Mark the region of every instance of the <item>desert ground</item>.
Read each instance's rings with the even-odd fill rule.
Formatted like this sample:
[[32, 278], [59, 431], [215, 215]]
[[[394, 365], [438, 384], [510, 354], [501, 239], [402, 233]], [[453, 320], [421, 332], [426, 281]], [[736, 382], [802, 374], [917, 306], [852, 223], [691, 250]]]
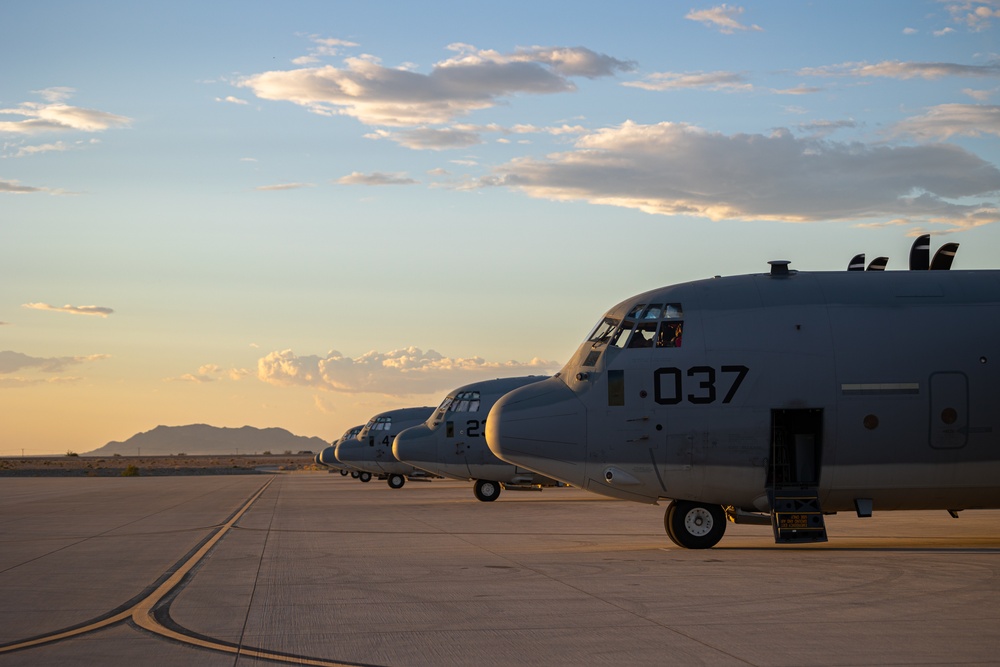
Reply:
[[272, 473], [276, 471], [326, 470], [315, 464], [313, 455], [301, 454], [250, 455], [188, 455], [181, 454], [162, 456], [107, 456], [95, 457], [79, 455], [51, 456], [0, 457], [0, 477], [43, 477], [88, 476], [94, 477], [125, 476], [201, 475]]

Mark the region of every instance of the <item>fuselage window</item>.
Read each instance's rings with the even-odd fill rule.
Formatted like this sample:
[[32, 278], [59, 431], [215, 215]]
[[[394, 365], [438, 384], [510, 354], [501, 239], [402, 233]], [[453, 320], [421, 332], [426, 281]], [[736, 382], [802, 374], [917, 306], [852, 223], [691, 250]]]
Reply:
[[683, 316], [683, 311], [681, 303], [667, 303], [663, 317], [663, 319], [681, 319]]
[[663, 321], [660, 325], [659, 333], [656, 339], [656, 348], [671, 347], [681, 347], [683, 322], [681, 321]]

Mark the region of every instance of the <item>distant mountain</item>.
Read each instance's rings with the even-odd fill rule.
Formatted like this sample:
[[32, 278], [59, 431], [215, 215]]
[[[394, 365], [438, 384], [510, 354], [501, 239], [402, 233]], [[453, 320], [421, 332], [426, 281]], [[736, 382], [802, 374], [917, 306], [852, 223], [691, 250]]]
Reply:
[[159, 426], [149, 431], [136, 434], [124, 442], [113, 441], [84, 455], [88, 456], [140, 455], [169, 455], [174, 454], [203, 455], [244, 454], [262, 454], [265, 450], [277, 455], [288, 451], [295, 453], [306, 451], [317, 453], [330, 444], [317, 437], [297, 436], [284, 429], [278, 428], [260, 429], [248, 426], [237, 428], [215, 427], [203, 424], [181, 426]]

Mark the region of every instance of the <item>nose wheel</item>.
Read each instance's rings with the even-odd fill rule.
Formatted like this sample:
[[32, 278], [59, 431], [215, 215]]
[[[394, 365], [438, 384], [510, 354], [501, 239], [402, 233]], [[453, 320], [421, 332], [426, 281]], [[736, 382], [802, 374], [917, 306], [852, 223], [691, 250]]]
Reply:
[[664, 525], [669, 538], [680, 547], [691, 549], [706, 549], [715, 546], [723, 537], [726, 526], [726, 518], [722, 506], [674, 499], [668, 506], [664, 518]]
[[501, 486], [499, 482], [487, 480], [477, 480], [474, 487], [474, 494], [477, 499], [484, 502], [491, 502], [497, 499], [501, 491]]

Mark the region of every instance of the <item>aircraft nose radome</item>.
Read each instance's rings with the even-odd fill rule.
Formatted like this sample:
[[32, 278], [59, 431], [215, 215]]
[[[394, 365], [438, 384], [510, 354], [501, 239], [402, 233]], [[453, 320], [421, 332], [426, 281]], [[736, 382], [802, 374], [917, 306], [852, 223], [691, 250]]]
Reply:
[[336, 446], [335, 457], [339, 462], [349, 462], [362, 460], [361, 453], [361, 449], [360, 445], [354, 447], [354, 443], [342, 443]]
[[392, 450], [396, 459], [402, 462], [414, 464], [423, 462], [425, 463], [434, 460], [433, 443], [434, 445], [433, 432], [425, 425], [419, 425], [400, 432], [394, 439]]
[[335, 453], [335, 447], [331, 446], [328, 446], [319, 453], [317, 457], [317, 462], [324, 465], [334, 465], [338, 463]]
[[505, 395], [491, 408], [486, 425], [486, 437], [490, 450], [503, 460], [573, 484], [582, 484], [586, 451], [586, 409], [574, 393], [558, 378], [552, 378], [522, 387]]

